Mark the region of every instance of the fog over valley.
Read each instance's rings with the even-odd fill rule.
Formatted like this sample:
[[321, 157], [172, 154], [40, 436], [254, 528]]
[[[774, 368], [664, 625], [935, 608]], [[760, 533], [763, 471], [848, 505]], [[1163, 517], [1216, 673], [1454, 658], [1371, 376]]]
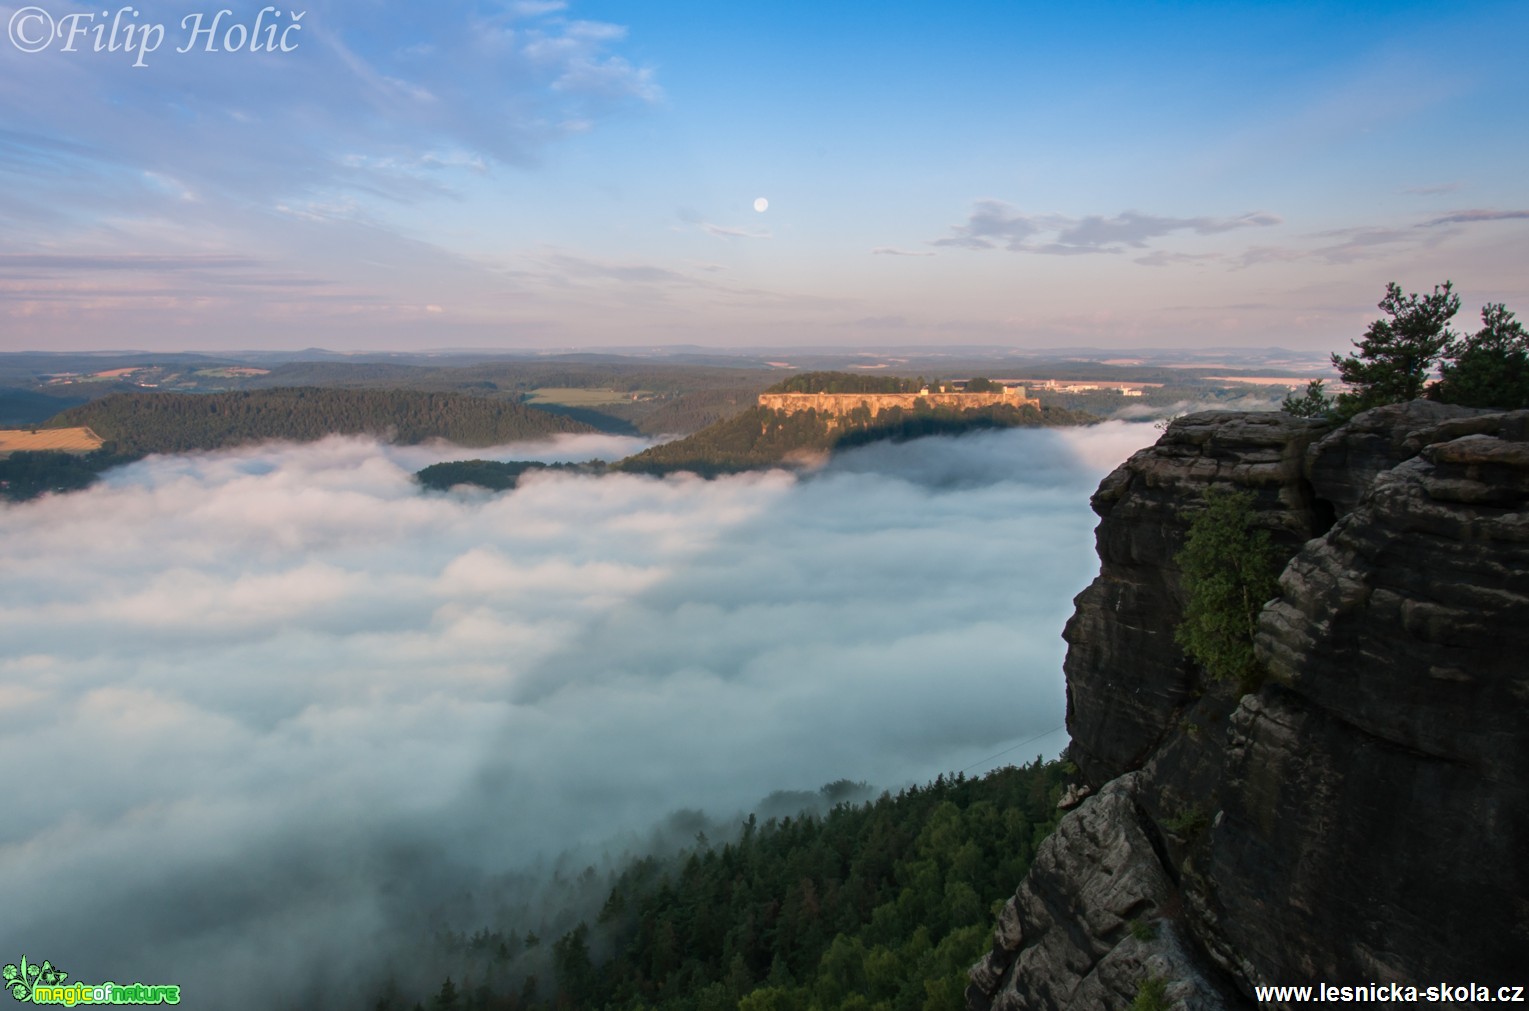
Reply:
[[1, 767], [7, 770], [0, 848], [7, 936], [25, 939], [27, 954], [59, 953], [76, 978], [172, 980], [227, 1007], [271, 1007], [271, 995], [368, 971], [427, 931], [454, 899], [484, 926], [495, 911], [466, 904], [573, 847], [581, 860], [639, 850], [675, 811], [699, 811], [728, 825], [776, 790], [810, 790], [842, 777], [892, 789], [946, 772], [1054, 754], [1064, 745], [1061, 629], [1075, 595], [1097, 570], [1088, 497], [1106, 471], [1159, 434], [1151, 425], [1110, 422], [1084, 429], [1026, 429], [863, 447], [803, 476], [775, 470], [715, 480], [534, 472], [512, 493], [422, 493], [411, 473], [442, 458], [616, 459], [644, 441], [592, 435], [490, 452], [396, 447], [355, 437], [145, 460], [115, 471], [89, 491], [0, 507]]

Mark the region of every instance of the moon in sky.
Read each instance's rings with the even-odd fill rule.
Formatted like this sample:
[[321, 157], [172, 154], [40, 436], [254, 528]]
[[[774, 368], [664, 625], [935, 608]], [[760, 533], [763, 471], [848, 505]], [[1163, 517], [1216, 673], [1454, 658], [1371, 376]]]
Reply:
[[769, 203], [767, 199], [763, 197], [757, 197], [753, 203], [753, 207], [756, 212], [763, 213], [768, 209]]

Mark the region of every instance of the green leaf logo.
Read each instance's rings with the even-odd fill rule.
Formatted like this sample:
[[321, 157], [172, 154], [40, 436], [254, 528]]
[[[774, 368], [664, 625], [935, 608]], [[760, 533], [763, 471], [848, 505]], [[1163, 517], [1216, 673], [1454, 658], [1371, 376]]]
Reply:
[[6, 964], [0, 972], [4, 989], [9, 989], [14, 999], [25, 1002], [30, 1000], [37, 985], [50, 986], [61, 984], [67, 977], [67, 973], [53, 966], [47, 959], [41, 965], [29, 964], [24, 954], [18, 964]]

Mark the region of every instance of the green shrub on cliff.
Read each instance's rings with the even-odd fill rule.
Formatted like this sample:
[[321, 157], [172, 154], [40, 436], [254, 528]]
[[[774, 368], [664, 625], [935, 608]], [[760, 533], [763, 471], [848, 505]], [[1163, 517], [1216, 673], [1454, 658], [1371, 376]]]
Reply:
[[1141, 981], [1135, 998], [1130, 1006], [1129, 1011], [1167, 1011], [1172, 1005], [1167, 995], [1167, 982], [1163, 977], [1149, 976]]
[[1254, 529], [1253, 494], [1213, 486], [1205, 496], [1203, 511], [1191, 522], [1185, 547], [1176, 557], [1188, 596], [1184, 616], [1175, 633], [1176, 642], [1215, 680], [1234, 678], [1245, 688], [1252, 689], [1263, 674], [1254, 654], [1253, 641], [1260, 607], [1278, 593], [1279, 559], [1266, 531]]

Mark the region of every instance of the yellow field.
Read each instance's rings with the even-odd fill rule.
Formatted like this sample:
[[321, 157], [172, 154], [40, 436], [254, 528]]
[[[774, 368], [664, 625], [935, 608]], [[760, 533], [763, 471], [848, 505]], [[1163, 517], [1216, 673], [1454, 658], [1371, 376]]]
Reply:
[[100, 448], [102, 441], [92, 430], [86, 427], [54, 429], [38, 429], [35, 433], [28, 429], [0, 430], [0, 455], [21, 451], [51, 450], [84, 453]]

